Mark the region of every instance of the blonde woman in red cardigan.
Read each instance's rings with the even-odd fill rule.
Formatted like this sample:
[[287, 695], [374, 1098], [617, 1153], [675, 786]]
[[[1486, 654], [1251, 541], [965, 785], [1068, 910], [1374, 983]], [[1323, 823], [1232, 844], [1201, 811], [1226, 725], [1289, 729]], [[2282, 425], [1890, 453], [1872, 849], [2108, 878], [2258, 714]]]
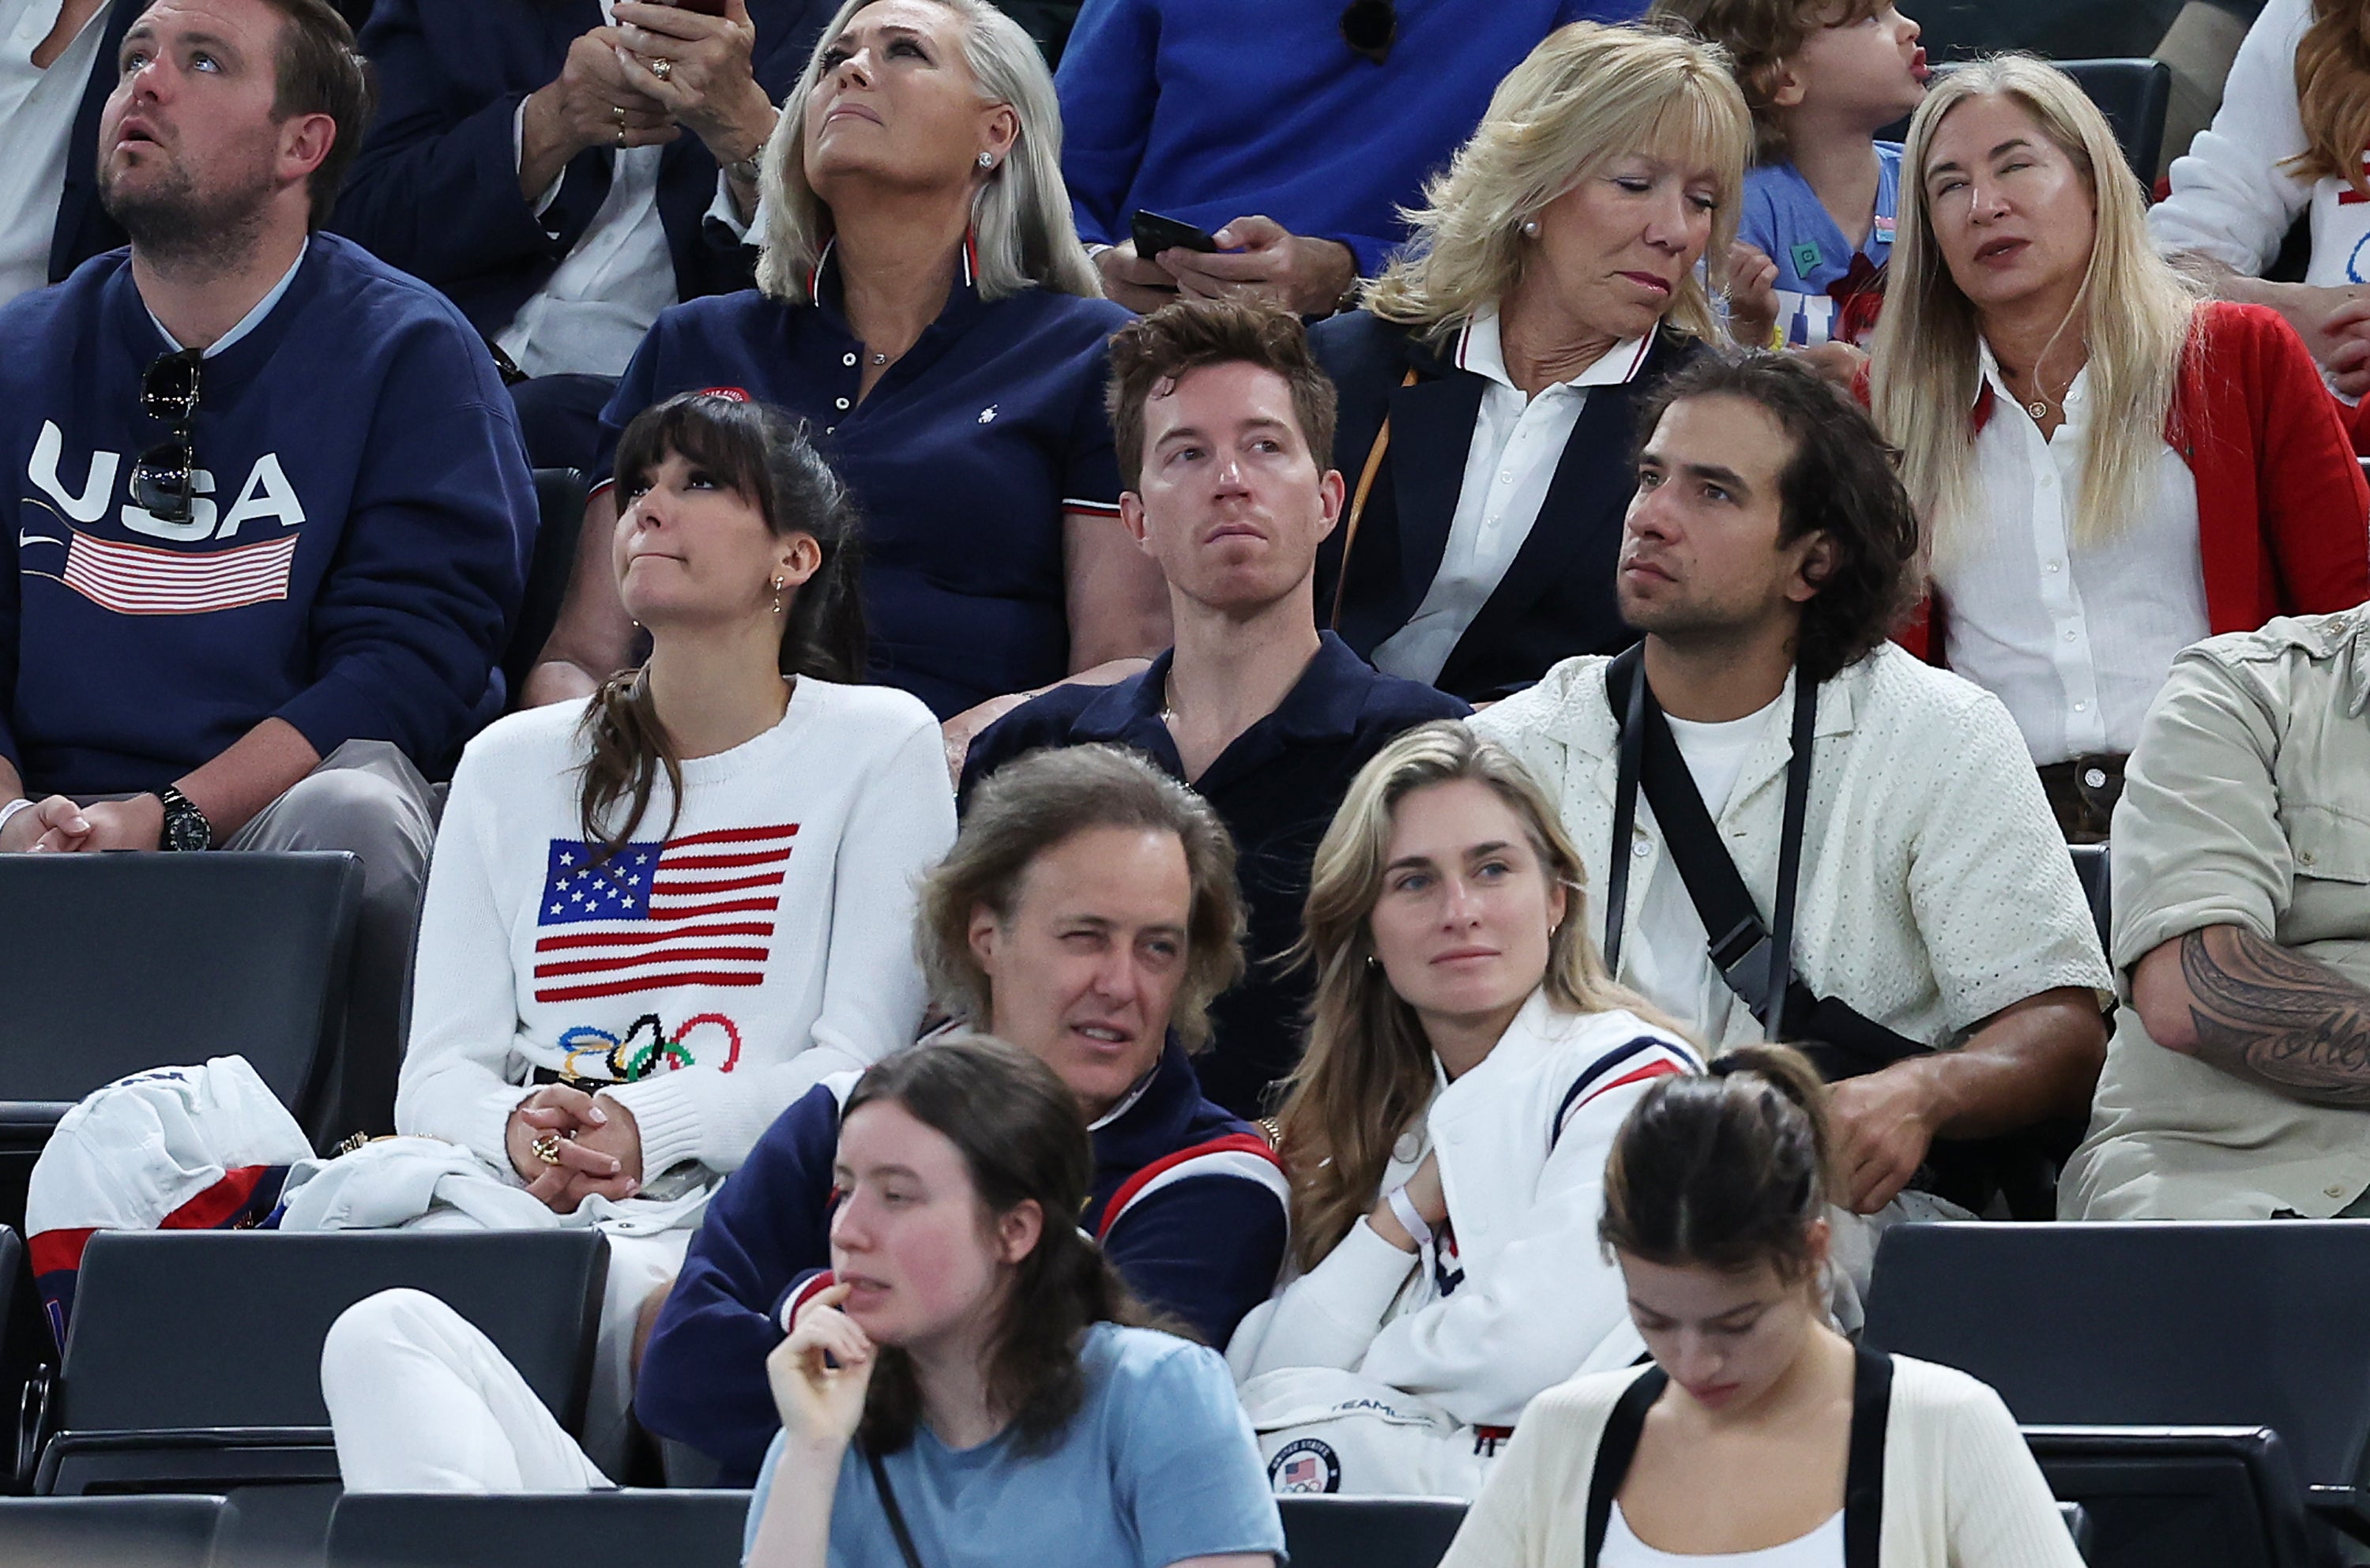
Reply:
[[2341, 610], [2370, 597], [2370, 496], [2338, 413], [2303, 342], [2264, 306], [2204, 302], [2149, 246], [2143, 199], [2103, 117], [2072, 80], [2036, 58], [2005, 55], [1955, 70], [1936, 86], [1913, 120], [1904, 154], [1894, 273], [1874, 342], [1870, 390], [1878, 424], [1903, 453], [1903, 477], [1927, 530], [1930, 611], [1902, 640], [1998, 694], [2020, 727], [2069, 838], [2100, 842], [2141, 719], [2179, 650], [2212, 633], [2255, 629], [2276, 615]]

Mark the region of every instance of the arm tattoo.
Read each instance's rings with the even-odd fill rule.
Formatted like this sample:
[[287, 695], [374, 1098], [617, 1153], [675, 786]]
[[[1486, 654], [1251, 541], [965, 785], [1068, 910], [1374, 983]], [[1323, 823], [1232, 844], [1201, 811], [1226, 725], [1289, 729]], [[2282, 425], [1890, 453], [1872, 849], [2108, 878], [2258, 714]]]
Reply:
[[2248, 932], [2226, 926], [2189, 932], [2180, 939], [2180, 962], [2191, 995], [2199, 1058], [2222, 1070], [2303, 1102], [2353, 1109], [2370, 1108], [2370, 992], [2322, 965]]

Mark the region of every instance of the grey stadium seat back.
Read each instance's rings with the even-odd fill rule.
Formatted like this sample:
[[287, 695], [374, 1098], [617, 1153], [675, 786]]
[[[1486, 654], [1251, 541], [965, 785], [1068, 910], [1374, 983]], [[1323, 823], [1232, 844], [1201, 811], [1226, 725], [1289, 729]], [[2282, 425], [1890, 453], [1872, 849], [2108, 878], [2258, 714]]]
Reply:
[[1279, 1495], [1278, 1500], [1292, 1568], [1434, 1568], [1455, 1537], [1467, 1509], [1464, 1501], [1447, 1498], [1347, 1497], [1318, 1493]]
[[[0, 1031], [0, 1099], [29, 1111], [65, 1106], [122, 1076], [158, 1066], [201, 1063], [215, 1055], [242, 1055], [301, 1122], [321, 1087], [340, 1020], [362, 880], [359, 859], [345, 852], [0, 856], [0, 992], [10, 1003]], [[6, 1119], [38, 1130], [43, 1117]]]
[[84, 1260], [36, 1484], [42, 1493], [76, 1493], [110, 1487], [195, 1490], [215, 1482], [336, 1480], [337, 1472], [319, 1383], [320, 1349], [330, 1324], [349, 1305], [385, 1288], [409, 1286], [444, 1301], [485, 1333], [569, 1432], [581, 1432], [608, 1256], [604, 1237], [574, 1228], [527, 1232], [105, 1232], [92, 1239]]
[[501, 661], [510, 697], [514, 704], [557, 622], [574, 560], [589, 490], [584, 474], [573, 467], [539, 467], [532, 472], [538, 503], [538, 522], [520, 608]]
[[0, 1562], [43, 1568], [212, 1568], [218, 1529], [226, 1505], [221, 1495], [184, 1495], [88, 1498], [0, 1498]]
[[340, 1499], [331, 1522], [326, 1568], [517, 1568], [551, 1562], [576, 1568], [738, 1568], [750, 1493], [728, 1490], [626, 1490], [571, 1494], [497, 1495], [351, 1493]]
[[1866, 1339], [1883, 1349], [1960, 1367], [1993, 1386], [2023, 1425], [2267, 1428], [2278, 1434], [2315, 1526], [2368, 1531], [2356, 1492], [2370, 1455], [2370, 1220], [1904, 1225], [1888, 1230], [1880, 1243], [1867, 1307]]
[[2085, 899], [2090, 910], [2102, 948], [2108, 949], [2111, 957], [2111, 863], [2109, 845], [2069, 845], [2069, 850]]
[[2093, 1568], [2316, 1568], [2325, 1558], [2329, 1539], [2312, 1527], [2284, 1444], [2269, 1428], [2204, 1427], [2029, 1426], [2023, 1434], [2054, 1494], [2085, 1510], [2088, 1526], [2086, 1559]]

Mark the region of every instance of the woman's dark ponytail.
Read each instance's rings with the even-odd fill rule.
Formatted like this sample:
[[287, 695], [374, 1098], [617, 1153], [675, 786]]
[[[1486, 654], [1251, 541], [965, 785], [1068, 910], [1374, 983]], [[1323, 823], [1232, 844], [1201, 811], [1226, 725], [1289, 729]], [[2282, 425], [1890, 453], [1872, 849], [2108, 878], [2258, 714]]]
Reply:
[[[843, 482], [810, 441], [804, 424], [771, 407], [704, 393], [684, 393], [646, 409], [625, 427], [613, 467], [621, 496], [638, 490], [670, 453], [711, 473], [757, 507], [773, 535], [806, 534], [816, 541], [822, 562], [788, 605], [779, 649], [781, 673], [839, 682], [864, 680], [869, 658], [860, 596], [860, 531], [857, 513]], [[667, 833], [680, 809], [682, 765], [639, 670], [627, 670], [605, 679], [589, 705], [581, 728], [590, 746], [580, 794], [580, 824], [600, 864], [619, 852], [647, 817], [658, 778], [663, 771], [673, 802]], [[623, 801], [622, 822], [609, 826]]]
[[1607, 1161], [1600, 1240], [1608, 1248], [1654, 1263], [1735, 1270], [1770, 1262], [1788, 1279], [1806, 1274], [1814, 1262], [1808, 1227], [1824, 1214], [1830, 1196], [1831, 1168], [1826, 1088], [1806, 1058], [1788, 1046], [1754, 1044], [1735, 1049], [1712, 1061], [1706, 1075], [1664, 1078], [1651, 1086], [1617, 1133]]

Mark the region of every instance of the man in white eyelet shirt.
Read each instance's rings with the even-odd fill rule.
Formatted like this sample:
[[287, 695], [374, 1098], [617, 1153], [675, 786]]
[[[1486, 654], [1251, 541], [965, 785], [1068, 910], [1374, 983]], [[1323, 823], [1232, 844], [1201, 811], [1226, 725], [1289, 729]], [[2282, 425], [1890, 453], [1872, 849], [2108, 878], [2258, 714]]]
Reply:
[[[1935, 1138], [1987, 1138], [2085, 1111], [2104, 1048], [2100, 1005], [2112, 982], [2072, 868], [2015, 729], [1995, 698], [1882, 640], [1909, 591], [1916, 521], [1872, 425], [1807, 370], [1778, 355], [1691, 363], [1647, 401], [1639, 487], [1626, 523], [1617, 584], [1624, 616], [1645, 635], [1642, 671], [1765, 926], [1773, 920], [1796, 680], [1820, 678], [1791, 956], [1800, 981], [1924, 1049], [1835, 1085], [1833, 1111], [1841, 1200], [1862, 1216], [1883, 1212], [1918, 1172]], [[1630, 843], [1612, 846], [1620, 741], [1600, 657], [1559, 663], [1537, 686], [1475, 716], [1473, 726], [1515, 751], [1553, 798], [1584, 859], [1599, 932], [1610, 854], [1629, 858], [1619, 973], [1717, 1050], [1760, 1038], [1763, 1027], [1712, 968], [1706, 933], [1642, 799]], [[1870, 1236], [1839, 1234], [1839, 1262], [1864, 1272]]]
[[66, 179], [71, 141], [86, 88], [100, 60], [108, 0], [0, 0], [0, 304], [47, 283]]
[[1503, 359], [1497, 310], [1479, 314], [1460, 334], [1454, 357], [1456, 367], [1478, 375], [1485, 384], [1442, 560], [1427, 592], [1409, 623], [1375, 648], [1372, 662], [1386, 673], [1436, 683], [1452, 652], [1506, 574], [1538, 518], [1570, 438], [1593, 386], [1627, 385], [1646, 363], [1651, 336], [1619, 340], [1574, 378], [1547, 386], [1532, 398], [1514, 383]]

